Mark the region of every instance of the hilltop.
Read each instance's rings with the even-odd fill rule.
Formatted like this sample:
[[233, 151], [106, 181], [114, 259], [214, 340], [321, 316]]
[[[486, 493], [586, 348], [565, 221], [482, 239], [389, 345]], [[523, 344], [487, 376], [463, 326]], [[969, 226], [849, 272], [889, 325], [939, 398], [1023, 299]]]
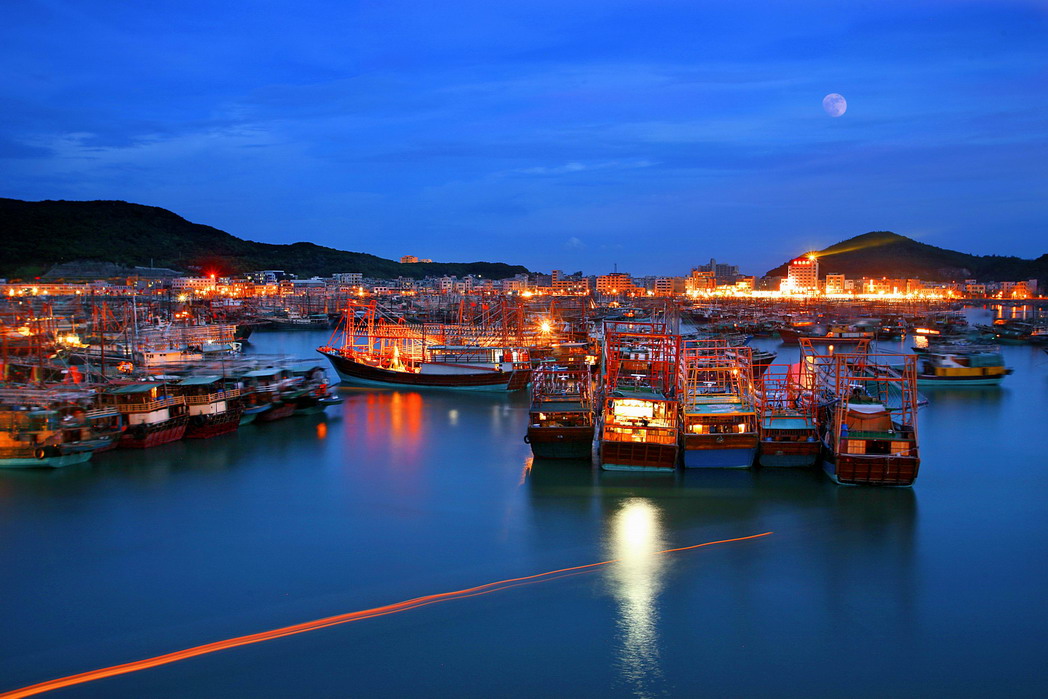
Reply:
[[[1036, 278], [1043, 283], [1048, 279], [1048, 253], [1033, 260], [1002, 256], [978, 256], [928, 245], [891, 232], [879, 231], [856, 236], [818, 251], [820, 277], [830, 273], [842, 273], [851, 278], [868, 277], [915, 278], [930, 281], [960, 281], [966, 279], [985, 281], [1022, 280]], [[766, 273], [770, 276], [786, 276], [788, 261]]]
[[366, 253], [343, 251], [306, 242], [283, 245], [247, 241], [210, 226], [192, 223], [169, 210], [119, 201], [28, 201], [0, 198], [0, 277], [39, 277], [56, 264], [82, 260], [124, 266], [166, 267], [187, 272], [213, 271], [221, 275], [277, 268], [305, 277], [355, 271], [374, 278], [478, 275], [487, 278], [506, 278], [529, 271], [523, 266], [489, 262], [404, 264]]

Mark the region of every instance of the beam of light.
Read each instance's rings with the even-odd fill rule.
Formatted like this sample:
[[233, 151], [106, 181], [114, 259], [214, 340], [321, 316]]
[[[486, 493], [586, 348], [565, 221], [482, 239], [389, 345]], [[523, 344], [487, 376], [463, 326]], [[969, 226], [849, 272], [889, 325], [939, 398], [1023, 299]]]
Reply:
[[[555, 580], [619, 562], [614, 559], [504, 580], [455, 591], [424, 596], [393, 604], [333, 616], [262, 632], [231, 638], [145, 659], [55, 679], [0, 694], [0, 699], [15, 699], [31, 696], [58, 689], [156, 667], [226, 649], [257, 643], [342, 624], [398, 613], [441, 602], [469, 598], [531, 584]], [[770, 532], [652, 552], [658, 554], [674, 553], [703, 547], [764, 537], [774, 533]]]
[[880, 238], [853, 244], [843, 247], [835, 247], [832, 249], [828, 249], [815, 253], [819, 259], [829, 256], [842, 253], [858, 251], [882, 246], [896, 241], [899, 239], [885, 238]]

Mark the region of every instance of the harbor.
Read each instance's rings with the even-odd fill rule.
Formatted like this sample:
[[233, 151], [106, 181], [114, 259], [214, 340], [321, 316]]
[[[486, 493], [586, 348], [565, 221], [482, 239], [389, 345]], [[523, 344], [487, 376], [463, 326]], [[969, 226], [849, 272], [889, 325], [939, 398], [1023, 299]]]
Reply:
[[[88, 463], [60, 468], [1, 471], [3, 564], [2, 596], [21, 602], [6, 606], [1, 671], [5, 690], [254, 633], [434, 594], [615, 559], [611, 566], [230, 650], [64, 690], [67, 695], [184, 696], [452, 693], [468, 681], [474, 694], [534, 696], [552, 683], [574, 694], [780, 693], [783, 681], [807, 693], [888, 692], [1018, 692], [1045, 681], [1037, 650], [1045, 635], [1036, 562], [1045, 546], [1043, 448], [1037, 438], [1048, 403], [1048, 357], [1034, 345], [1002, 345], [999, 349], [1012, 374], [995, 387], [921, 387], [929, 403], [920, 409], [920, 477], [913, 488], [840, 487], [815, 468], [675, 468], [663, 474], [603, 470], [588, 460], [536, 458], [525, 441], [532, 407], [527, 391], [479, 392], [341, 387], [342, 405], [201, 440], [184, 439], [150, 449], [109, 451]], [[330, 339], [330, 330], [254, 332], [243, 354], [308, 356]], [[749, 345], [776, 354], [776, 366], [797, 363], [802, 349], [758, 336]], [[810, 659], [863, 655], [878, 663], [823, 663], [815, 674]], [[666, 554], [655, 552], [767, 533], [761, 538]], [[907, 339], [876, 343], [876, 352], [907, 352]], [[753, 662], [781, 667], [774, 677], [745, 671]], [[987, 319], [987, 310], [970, 309], [972, 322]]]

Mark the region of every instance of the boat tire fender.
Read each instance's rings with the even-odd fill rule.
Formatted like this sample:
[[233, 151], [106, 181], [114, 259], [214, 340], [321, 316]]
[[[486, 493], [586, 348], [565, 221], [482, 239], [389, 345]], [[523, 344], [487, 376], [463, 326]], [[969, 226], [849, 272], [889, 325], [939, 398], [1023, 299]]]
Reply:
[[529, 444], [530, 444], [530, 439], [528, 435], [525, 435], [523, 439], [524, 439], [524, 443]]
[[45, 449], [41, 447], [35, 450], [35, 456], [38, 460], [42, 460], [46, 458], [46, 453]]

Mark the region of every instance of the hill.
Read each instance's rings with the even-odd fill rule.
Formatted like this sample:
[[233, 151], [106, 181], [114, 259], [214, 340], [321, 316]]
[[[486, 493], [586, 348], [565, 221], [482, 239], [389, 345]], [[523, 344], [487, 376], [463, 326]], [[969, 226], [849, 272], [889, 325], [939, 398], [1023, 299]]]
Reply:
[[529, 271], [523, 266], [489, 262], [404, 264], [366, 253], [348, 252], [305, 242], [284, 245], [250, 242], [209, 226], [192, 223], [165, 209], [117, 201], [49, 201], [33, 202], [0, 198], [0, 276], [15, 278], [39, 276], [54, 265], [79, 260], [110, 263], [126, 266], [167, 267], [188, 272], [213, 271], [219, 274], [241, 273], [264, 269], [281, 269], [305, 277], [357, 271], [368, 277], [385, 278], [472, 274], [495, 279], [506, 278]]
[[[816, 252], [819, 259], [820, 276], [829, 273], [843, 273], [850, 278], [867, 277], [916, 278], [929, 281], [961, 281], [974, 278], [980, 281], [1015, 281], [1036, 278], [1043, 284], [1048, 280], [1048, 253], [1034, 260], [1002, 256], [978, 256], [928, 245], [891, 232], [880, 231], [863, 234], [835, 244]], [[768, 276], [786, 276], [788, 261], [768, 272]]]

